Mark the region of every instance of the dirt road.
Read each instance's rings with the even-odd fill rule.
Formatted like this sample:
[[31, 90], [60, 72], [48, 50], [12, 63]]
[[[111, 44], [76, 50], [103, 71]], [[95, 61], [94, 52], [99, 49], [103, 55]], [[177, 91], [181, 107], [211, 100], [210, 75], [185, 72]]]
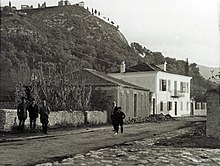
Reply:
[[0, 143], [0, 165], [10, 165], [14, 166], [21, 165], [34, 165], [34, 164], [57, 160], [67, 157], [69, 157], [79, 153], [84, 153], [94, 149], [98, 149], [103, 147], [107, 147], [127, 142], [141, 139], [146, 138], [155, 137], [160, 134], [186, 127], [188, 127], [194, 123], [205, 119], [201, 118], [184, 118], [173, 121], [169, 121], [158, 123], [146, 123], [130, 125], [125, 125], [125, 132], [122, 134], [114, 135], [111, 127], [103, 127], [86, 129], [82, 129], [71, 131], [58, 131], [52, 132], [44, 138], [30, 139], [22, 139], [19, 141], [8, 142], [4, 142]]

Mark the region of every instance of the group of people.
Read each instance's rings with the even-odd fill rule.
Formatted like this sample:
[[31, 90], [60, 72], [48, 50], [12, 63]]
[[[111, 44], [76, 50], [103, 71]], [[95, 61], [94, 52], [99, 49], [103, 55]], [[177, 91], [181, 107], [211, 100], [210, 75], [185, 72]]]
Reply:
[[21, 97], [21, 103], [18, 104], [17, 113], [18, 118], [19, 122], [19, 131], [23, 132], [24, 130], [25, 122], [27, 118], [27, 112], [29, 112], [30, 126], [30, 130], [35, 133], [36, 131], [36, 121], [40, 113], [40, 121], [42, 124], [42, 129], [43, 133], [47, 134], [47, 127], [49, 120], [49, 116], [50, 110], [48, 106], [46, 105], [46, 101], [44, 100], [41, 107], [39, 109], [39, 107], [34, 99], [33, 99], [29, 102], [28, 103], [25, 97]]
[[[28, 102], [25, 97], [21, 97], [21, 102], [18, 104], [17, 113], [18, 118], [19, 122], [19, 131], [23, 132], [24, 130], [25, 122], [27, 118], [27, 112], [29, 112], [30, 126], [30, 131], [36, 133], [36, 121], [40, 113], [40, 121], [42, 124], [42, 129], [43, 133], [47, 134], [47, 126], [49, 122], [49, 118], [50, 110], [48, 106], [47, 107], [45, 99], [42, 103], [42, 105], [39, 109], [39, 107], [34, 99]], [[123, 119], [125, 118], [125, 114], [122, 112], [121, 107], [117, 107], [115, 101], [113, 104], [113, 109], [111, 113], [111, 119], [114, 131], [115, 131], [115, 135], [117, 135], [119, 130], [119, 127], [120, 125], [121, 133], [123, 133]]]
[[123, 119], [125, 118], [125, 114], [122, 112], [121, 107], [117, 107], [115, 102], [113, 102], [113, 109], [111, 115], [111, 119], [113, 127], [115, 134], [116, 135], [117, 135], [119, 130], [119, 127], [120, 125], [121, 133], [123, 133]]

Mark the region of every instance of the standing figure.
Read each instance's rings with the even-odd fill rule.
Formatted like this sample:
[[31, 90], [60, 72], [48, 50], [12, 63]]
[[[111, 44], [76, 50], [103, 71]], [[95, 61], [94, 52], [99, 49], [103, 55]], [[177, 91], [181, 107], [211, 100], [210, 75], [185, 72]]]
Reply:
[[119, 127], [120, 124], [121, 133], [123, 133], [123, 119], [125, 118], [125, 114], [121, 111], [121, 107], [117, 107], [117, 110], [115, 114], [116, 126], [115, 135], [119, 134], [118, 133]]
[[44, 99], [43, 103], [42, 107], [41, 107], [39, 112], [40, 114], [40, 120], [42, 124], [42, 127], [43, 133], [47, 134], [47, 126], [49, 122], [49, 118], [50, 110], [48, 106], [46, 106], [46, 102]]
[[25, 100], [25, 97], [21, 97], [21, 103], [18, 104], [17, 110], [17, 114], [19, 121], [19, 131], [23, 132], [24, 130], [25, 121], [27, 117], [27, 104]]
[[35, 132], [34, 133], [36, 132], [35, 128], [36, 130], [36, 119], [38, 118], [38, 114], [39, 110], [38, 111], [38, 106], [35, 101], [34, 98], [32, 102], [30, 106], [29, 104], [28, 110], [29, 112], [30, 124], [30, 128], [31, 132]]
[[111, 120], [113, 127], [114, 132], [116, 129], [116, 125], [115, 114], [117, 110], [116, 102], [114, 100], [113, 105], [111, 113]]

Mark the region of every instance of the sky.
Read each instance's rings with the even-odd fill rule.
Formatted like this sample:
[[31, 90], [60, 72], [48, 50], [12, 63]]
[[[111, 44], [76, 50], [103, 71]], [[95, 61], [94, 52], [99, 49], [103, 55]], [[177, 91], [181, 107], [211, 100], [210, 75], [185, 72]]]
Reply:
[[[152, 51], [161, 52], [166, 57], [176, 58], [178, 60], [186, 60], [187, 57], [191, 63], [212, 67], [220, 67], [220, 48], [219, 17], [220, 0], [84, 0], [86, 6], [100, 11], [102, 16], [108, 17], [119, 26], [120, 31], [125, 35], [129, 43], [133, 42], [137, 42], [144, 46]], [[46, 1], [48, 6], [56, 6], [59, 2], [56, 0], [11, 0], [12, 6], [19, 8], [21, 4], [25, 4], [37, 6], [37, 4]], [[8, 0], [1, 0], [1, 6], [8, 5]], [[82, 1], [80, 0], [69, 0], [73, 4]]]

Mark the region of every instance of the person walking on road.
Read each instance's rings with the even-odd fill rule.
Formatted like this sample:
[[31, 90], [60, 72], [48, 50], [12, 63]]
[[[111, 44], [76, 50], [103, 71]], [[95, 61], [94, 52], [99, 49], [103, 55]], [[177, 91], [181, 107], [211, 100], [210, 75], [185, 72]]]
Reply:
[[23, 132], [24, 131], [25, 121], [27, 118], [27, 104], [25, 100], [25, 97], [21, 97], [21, 103], [18, 104], [17, 110], [17, 114], [19, 121], [19, 131]]
[[43, 103], [42, 107], [41, 107], [39, 112], [40, 114], [40, 120], [42, 124], [42, 127], [43, 133], [47, 134], [47, 126], [49, 122], [49, 118], [50, 110], [48, 106], [46, 106], [46, 102], [44, 99]]
[[28, 108], [30, 121], [30, 128], [31, 132], [34, 132], [35, 134], [36, 130], [36, 119], [38, 118], [38, 114], [39, 110], [38, 109], [38, 105], [37, 105], [35, 100], [33, 99], [32, 103], [30, 104]]
[[118, 134], [119, 126], [120, 124], [121, 133], [123, 133], [123, 119], [125, 118], [125, 114], [121, 111], [121, 107], [117, 107], [117, 110], [115, 114], [116, 127], [115, 134], [116, 136]]
[[113, 131], [117, 130], [116, 129], [116, 125], [115, 114], [117, 110], [116, 102], [114, 100], [111, 114], [111, 120], [113, 127]]

